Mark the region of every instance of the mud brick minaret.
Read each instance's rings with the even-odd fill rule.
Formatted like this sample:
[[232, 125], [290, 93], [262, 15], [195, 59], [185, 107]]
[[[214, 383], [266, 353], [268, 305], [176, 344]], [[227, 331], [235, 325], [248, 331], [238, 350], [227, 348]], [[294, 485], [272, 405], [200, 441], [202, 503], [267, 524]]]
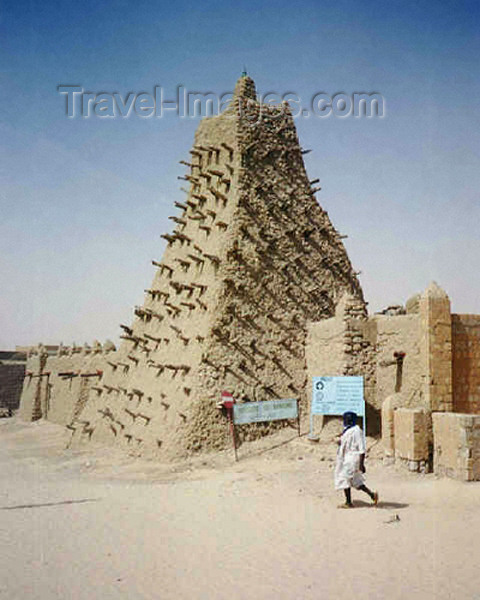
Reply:
[[[298, 396], [306, 409], [305, 323], [331, 317], [340, 298], [347, 292], [363, 304], [363, 294], [338, 233], [316, 200], [316, 181], [308, 180], [294, 124], [288, 105], [274, 106], [257, 103], [254, 81], [245, 74], [238, 80], [230, 107], [223, 114], [201, 121], [186, 166], [187, 197], [174, 203], [179, 212], [172, 217], [173, 231], [162, 236], [168, 242], [161, 261], [152, 261], [157, 270], [142, 306], [135, 307], [133, 324], [122, 325], [123, 341], [119, 351], [109, 354], [102, 380], [91, 387], [88, 402], [71, 426], [75, 440], [88, 439], [114, 442], [143, 454], [173, 457], [204, 449], [222, 448], [225, 444], [225, 424], [215, 405], [224, 389], [241, 399], [263, 400]], [[267, 431], [269, 426], [252, 426], [248, 436]]]

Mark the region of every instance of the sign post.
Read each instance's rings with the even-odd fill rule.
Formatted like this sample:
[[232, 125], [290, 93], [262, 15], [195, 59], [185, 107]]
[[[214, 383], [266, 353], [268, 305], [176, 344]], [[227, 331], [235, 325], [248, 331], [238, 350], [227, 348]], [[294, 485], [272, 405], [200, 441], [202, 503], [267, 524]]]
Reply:
[[229, 422], [235, 456], [235, 460], [238, 460], [236, 443], [235, 426], [245, 424], [279, 420], [297, 419], [297, 424], [298, 434], [300, 437], [300, 417], [298, 403], [298, 399], [283, 399], [268, 401], [236, 403], [231, 393], [223, 391], [222, 394], [222, 400], [217, 406], [222, 409]]
[[234, 419], [234, 412], [235, 400], [232, 394], [228, 392], [224, 391], [222, 394], [222, 400], [220, 404], [226, 412], [226, 415], [229, 423], [232, 439], [235, 457], [235, 461], [238, 461], [236, 441], [236, 437]]
[[363, 418], [363, 422], [364, 438], [366, 435], [366, 416], [363, 385], [363, 376], [322, 376], [318, 377], [313, 377], [312, 386], [312, 395], [309, 439], [314, 439], [313, 428], [313, 414], [326, 415], [341, 415], [348, 411], [352, 411]]

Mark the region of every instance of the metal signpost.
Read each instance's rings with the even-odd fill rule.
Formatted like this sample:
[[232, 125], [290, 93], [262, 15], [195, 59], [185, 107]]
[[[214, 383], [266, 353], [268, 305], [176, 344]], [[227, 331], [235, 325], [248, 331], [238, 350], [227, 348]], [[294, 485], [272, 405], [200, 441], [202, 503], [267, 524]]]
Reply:
[[363, 383], [363, 376], [321, 376], [317, 377], [313, 377], [312, 386], [312, 396], [310, 420], [310, 433], [308, 438], [312, 440], [319, 439], [314, 435], [313, 428], [313, 417], [315, 414], [322, 415], [341, 415], [348, 411], [352, 411], [363, 418], [363, 424], [364, 436], [366, 436], [366, 416]]

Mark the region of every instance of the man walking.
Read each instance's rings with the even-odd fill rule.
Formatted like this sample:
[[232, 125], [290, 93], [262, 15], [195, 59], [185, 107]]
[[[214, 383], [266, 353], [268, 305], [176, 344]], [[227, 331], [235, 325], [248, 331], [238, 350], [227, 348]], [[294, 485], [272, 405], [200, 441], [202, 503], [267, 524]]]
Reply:
[[356, 413], [350, 411], [343, 414], [343, 420], [344, 428], [339, 440], [339, 447], [337, 453], [335, 473], [335, 489], [340, 490], [344, 489], [345, 499], [345, 503], [339, 506], [339, 508], [352, 508], [351, 487], [360, 490], [368, 495], [376, 506], [378, 502], [378, 492], [373, 492], [365, 485], [364, 474], [366, 470], [364, 465], [365, 457], [365, 445], [363, 433], [361, 429], [356, 423], [357, 417]]

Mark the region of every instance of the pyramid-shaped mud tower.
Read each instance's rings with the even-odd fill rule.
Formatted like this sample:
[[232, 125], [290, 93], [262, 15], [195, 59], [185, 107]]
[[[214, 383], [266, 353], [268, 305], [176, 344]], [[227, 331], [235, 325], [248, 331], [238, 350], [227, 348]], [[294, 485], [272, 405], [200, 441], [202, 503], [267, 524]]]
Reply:
[[[261, 400], [298, 397], [306, 410], [305, 338], [307, 322], [331, 317], [340, 298], [347, 292], [364, 307], [363, 294], [338, 232], [315, 199], [314, 181], [308, 180], [294, 124], [288, 105], [274, 106], [257, 103], [254, 81], [245, 74], [238, 80], [230, 107], [220, 115], [202, 120], [197, 130], [189, 161], [181, 161], [188, 166], [186, 200], [174, 203], [180, 212], [171, 218], [175, 225], [172, 232], [162, 236], [168, 242], [162, 260], [153, 264], [158, 268], [143, 305], [135, 308], [135, 319], [131, 325], [122, 325], [124, 335], [120, 350], [109, 354], [101, 381], [93, 383], [80, 410], [76, 410], [71, 425], [74, 443], [84, 438], [121, 444], [139, 452], [167, 457], [180, 456], [203, 449], [226, 446], [225, 421], [215, 406], [225, 389], [240, 399]], [[268, 425], [256, 425], [246, 429], [248, 438], [270, 430]]]

